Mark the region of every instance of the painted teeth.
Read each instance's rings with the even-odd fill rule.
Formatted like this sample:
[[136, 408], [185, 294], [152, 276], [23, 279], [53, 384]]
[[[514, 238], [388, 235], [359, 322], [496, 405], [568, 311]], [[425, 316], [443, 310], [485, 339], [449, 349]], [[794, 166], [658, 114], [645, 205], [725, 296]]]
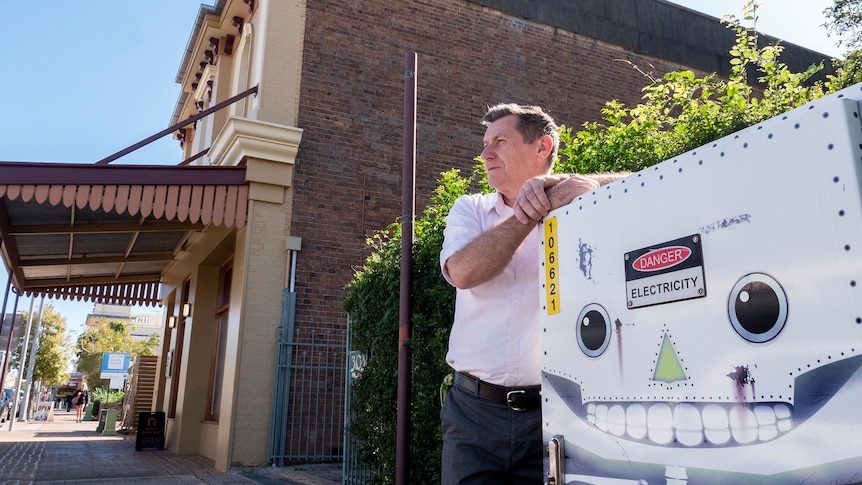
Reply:
[[758, 404], [753, 407], [734, 405], [681, 403], [675, 404], [661, 402], [648, 404], [607, 404], [587, 403], [587, 420], [599, 429], [615, 436], [650, 442], [659, 445], [666, 445], [674, 441], [683, 446], [694, 447], [703, 444], [730, 446], [748, 444], [772, 440], [792, 429], [791, 408], [786, 404]]

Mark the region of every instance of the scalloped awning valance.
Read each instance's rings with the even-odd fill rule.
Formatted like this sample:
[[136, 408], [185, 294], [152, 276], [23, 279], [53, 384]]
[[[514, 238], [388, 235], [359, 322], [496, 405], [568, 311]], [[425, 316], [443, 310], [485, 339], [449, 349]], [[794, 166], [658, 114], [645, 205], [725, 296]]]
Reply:
[[193, 231], [199, 231], [210, 225], [241, 228], [246, 224], [248, 184], [245, 180], [245, 167], [129, 166], [12, 162], [0, 162], [0, 254], [11, 271], [14, 288], [23, 294], [127, 305], [150, 305], [158, 303], [161, 275]]
[[119, 214], [127, 214], [144, 218], [150, 217], [172, 221], [186, 222], [222, 225], [241, 228], [245, 225], [245, 209], [248, 193], [248, 185], [105, 185], [83, 184], [66, 185], [0, 184], [0, 198], [6, 197], [10, 200], [20, 200], [26, 203], [33, 201], [39, 204], [47, 202], [52, 206], [62, 205], [67, 208], [74, 206], [78, 209], [88, 208], [93, 211], [102, 210], [106, 212], [115, 211]]

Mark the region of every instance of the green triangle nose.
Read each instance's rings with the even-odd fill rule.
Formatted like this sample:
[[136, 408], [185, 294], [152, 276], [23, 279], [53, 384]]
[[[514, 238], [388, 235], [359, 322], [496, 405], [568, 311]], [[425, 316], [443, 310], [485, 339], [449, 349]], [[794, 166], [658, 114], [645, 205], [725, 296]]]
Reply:
[[656, 364], [653, 377], [653, 381], [662, 381], [668, 383], [687, 379], [685, 372], [679, 360], [671, 342], [665, 332]]

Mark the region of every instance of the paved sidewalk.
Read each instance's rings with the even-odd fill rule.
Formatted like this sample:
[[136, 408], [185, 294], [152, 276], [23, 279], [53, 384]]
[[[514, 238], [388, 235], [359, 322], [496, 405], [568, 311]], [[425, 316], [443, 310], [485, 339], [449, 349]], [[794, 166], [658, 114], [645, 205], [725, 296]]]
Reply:
[[65, 485], [80, 484], [157, 484], [164, 485], [205, 483], [218, 485], [281, 484], [329, 485], [341, 482], [341, 464], [307, 465], [288, 467], [239, 467], [226, 474], [214, 468], [213, 461], [200, 455], [177, 455], [167, 450], [135, 451], [135, 435], [104, 436], [96, 431], [97, 421], [76, 423], [74, 413], [56, 410], [53, 422], [13, 422], [10, 430], [10, 422], [0, 423], [0, 485], [47, 484]]

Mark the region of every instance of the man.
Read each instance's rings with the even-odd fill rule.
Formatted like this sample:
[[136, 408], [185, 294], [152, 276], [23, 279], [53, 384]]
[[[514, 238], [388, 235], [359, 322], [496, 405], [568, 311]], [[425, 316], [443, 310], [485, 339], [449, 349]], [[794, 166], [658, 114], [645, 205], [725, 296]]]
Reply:
[[455, 315], [446, 362], [455, 370], [454, 383], [441, 412], [443, 435], [442, 484], [539, 484], [544, 482], [540, 392], [541, 377], [539, 312], [539, 222], [550, 210], [563, 206], [577, 197], [621, 176], [617, 173], [589, 177], [551, 174], [557, 154], [559, 139], [555, 121], [539, 107], [513, 104], [500, 104], [489, 109], [482, 120], [486, 128], [481, 155], [490, 185], [497, 192], [460, 197], [454, 204], [447, 218], [440, 260], [444, 277], [457, 288]]

